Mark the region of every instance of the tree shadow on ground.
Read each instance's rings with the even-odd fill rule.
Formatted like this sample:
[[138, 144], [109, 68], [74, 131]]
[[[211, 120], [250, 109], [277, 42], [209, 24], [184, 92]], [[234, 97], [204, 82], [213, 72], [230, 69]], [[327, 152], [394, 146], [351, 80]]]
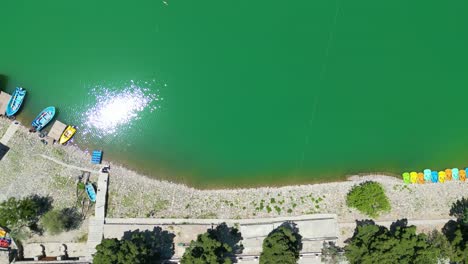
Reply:
[[150, 253], [151, 259], [149, 263], [159, 263], [158, 259], [166, 260], [171, 258], [174, 254], [174, 234], [164, 230], [160, 227], [155, 227], [152, 231], [148, 230], [140, 231], [139, 229], [131, 231], [125, 231], [122, 239], [129, 240], [136, 243], [146, 245], [146, 247], [150, 249]]
[[375, 222], [373, 220], [369, 219], [364, 219], [362, 220], [355, 220], [356, 224], [356, 226], [374, 225], [375, 225]]
[[394, 234], [396, 232], [397, 228], [403, 228], [408, 226], [408, 221], [405, 217], [404, 219], [399, 219], [394, 222], [390, 225], [390, 232]]
[[[345, 240], [344, 243], [349, 244], [358, 234], [358, 227], [361, 227], [369, 225], [376, 225], [375, 221], [370, 219], [364, 219], [360, 220], [355, 220], [356, 224], [356, 228], [354, 229], [353, 236]], [[379, 226], [380, 232], [381, 232], [385, 231], [385, 227]]]
[[468, 199], [467, 199], [463, 197], [462, 199], [458, 200], [452, 204], [452, 206], [450, 210], [450, 216], [452, 216], [456, 217], [460, 222], [461, 220], [464, 224], [468, 224]]
[[36, 195], [32, 195], [27, 198], [31, 199], [38, 207], [38, 209], [37, 213], [38, 217], [41, 216], [46, 213], [52, 209], [53, 198], [49, 196], [42, 196]]
[[53, 197], [47, 196], [32, 195], [28, 197], [31, 201], [37, 205], [37, 211], [36, 220], [32, 223], [29, 226], [30, 230], [40, 235], [43, 235], [44, 231], [43, 229], [38, 223], [40, 217], [51, 210], [52, 210], [53, 206], [52, 205], [53, 201]]
[[64, 220], [64, 226], [66, 231], [77, 229], [81, 226], [82, 220], [82, 218], [80, 214], [76, 208], [65, 208], [60, 211], [60, 214]]
[[299, 251], [301, 251], [303, 247], [302, 238], [302, 237], [299, 232], [299, 229], [295, 223], [291, 221], [286, 221], [288, 222], [284, 222], [281, 226], [289, 227], [293, 232], [294, 235], [297, 240], [298, 248]]
[[451, 220], [447, 222], [442, 229], [442, 233], [446, 236], [449, 241], [453, 241], [456, 235], [455, 233], [459, 226], [459, 224], [457, 221]]
[[239, 243], [243, 239], [241, 234], [237, 228], [233, 227], [228, 227], [226, 223], [222, 223], [219, 225], [214, 229], [209, 229], [208, 232], [210, 235], [216, 237], [218, 241], [219, 241], [228, 245], [232, 248], [232, 252], [230, 253], [230, 257], [234, 257], [236, 253], [237, 254], [241, 254], [243, 250], [243, 245]]

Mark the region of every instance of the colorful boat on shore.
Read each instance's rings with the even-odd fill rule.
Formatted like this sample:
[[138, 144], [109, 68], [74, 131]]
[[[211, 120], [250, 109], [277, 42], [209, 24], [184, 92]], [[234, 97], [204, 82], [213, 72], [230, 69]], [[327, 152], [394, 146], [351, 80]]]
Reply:
[[12, 240], [7, 231], [2, 228], [0, 228], [0, 249], [8, 249], [10, 247]]
[[418, 178], [417, 183], [419, 184], [423, 184], [425, 183], [424, 178], [424, 173], [420, 172], [418, 174]]
[[67, 127], [62, 134], [59, 141], [59, 144], [64, 144], [68, 142], [73, 136], [76, 132], [76, 127], [74, 126], [67, 126]]
[[427, 184], [428, 183], [431, 181], [431, 171], [430, 169], [425, 169], [423, 172], [424, 176], [424, 180]]
[[436, 183], [443, 183], [449, 181], [459, 181], [466, 182], [466, 177], [468, 173], [468, 167], [464, 169], [453, 168], [451, 169], [447, 169], [439, 171], [432, 171], [429, 169], [424, 169], [423, 172], [404, 172], [402, 175], [403, 182], [407, 184], [413, 184]]
[[21, 87], [17, 87], [14, 92], [9, 101], [6, 107], [6, 112], [5, 112], [7, 117], [11, 117], [15, 115], [19, 110], [24, 100], [26, 94], [26, 90], [25, 90]]
[[418, 176], [417, 172], [413, 172], [415, 171], [411, 172], [410, 173], [410, 182], [413, 184], [417, 183], [417, 180]]
[[406, 172], [405, 171], [402, 175], [404, 183], [408, 183], [407, 184], [411, 183], [410, 178], [410, 173]]
[[431, 171], [431, 179], [433, 183], [437, 183], [438, 181], [438, 172], [436, 171]]
[[446, 169], [445, 171], [446, 179], [447, 181], [451, 181], [453, 179], [452, 174], [452, 169]]
[[444, 183], [446, 179], [446, 176], [445, 171], [439, 171], [438, 174], [438, 182]]
[[91, 202], [96, 202], [96, 193], [94, 187], [91, 183], [87, 183], [85, 188], [86, 190], [87, 195]]
[[461, 181], [465, 182], [464, 181], [466, 180], [466, 176], [468, 171], [468, 167], [466, 170], [460, 170], [459, 174], [460, 180]]
[[33, 120], [32, 125], [32, 126], [35, 131], [39, 131], [45, 127], [53, 118], [55, 115], [56, 110], [55, 107], [51, 106], [46, 108]]
[[451, 169], [452, 176], [451, 174], [453, 180], [459, 180], [459, 179], [460, 175], [459, 177], [461, 171], [464, 171], [462, 170], [464, 169], [460, 170], [458, 168], [455, 168]]

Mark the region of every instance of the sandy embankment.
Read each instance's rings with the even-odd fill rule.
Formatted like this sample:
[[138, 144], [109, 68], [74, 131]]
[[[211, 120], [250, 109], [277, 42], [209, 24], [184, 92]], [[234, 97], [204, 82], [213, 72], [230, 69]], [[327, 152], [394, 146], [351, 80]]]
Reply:
[[[391, 202], [392, 211], [379, 218], [383, 220], [392, 220], [405, 217], [415, 219], [430, 219], [447, 218], [450, 205], [468, 191], [468, 183], [452, 182], [441, 184], [405, 185], [397, 178], [380, 175], [359, 176], [352, 177], [350, 181], [272, 188], [233, 189], [215, 190], [199, 190], [180, 184], [149, 178], [138, 174], [119, 165], [111, 163], [112, 169], [110, 176], [108, 217], [146, 217], [150, 216], [164, 218], [253, 218], [295, 215], [314, 213], [337, 213], [340, 222], [347, 222], [366, 217], [346, 207], [345, 196], [349, 189], [358, 182], [372, 180], [382, 183]], [[67, 168], [37, 155], [41, 154], [49, 156], [75, 166], [98, 170], [99, 168], [91, 164], [89, 154], [73, 146], [45, 146], [38, 140], [37, 135], [28, 133], [26, 128], [20, 128], [9, 142], [11, 149], [7, 156], [0, 163], [0, 201], [12, 196], [20, 197], [32, 194], [48, 195], [54, 198], [56, 207], [74, 206], [75, 200], [75, 178], [82, 173], [78, 170]], [[0, 135], [1, 137], [11, 121], [0, 118]]]

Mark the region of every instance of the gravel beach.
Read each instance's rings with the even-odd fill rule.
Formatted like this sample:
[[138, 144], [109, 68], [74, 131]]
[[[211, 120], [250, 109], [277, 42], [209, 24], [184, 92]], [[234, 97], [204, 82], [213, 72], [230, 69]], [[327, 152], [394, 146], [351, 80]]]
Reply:
[[[450, 205], [468, 192], [468, 182], [451, 182], [434, 184], [406, 185], [398, 178], [382, 175], [352, 176], [347, 181], [305, 185], [268, 188], [205, 190], [198, 190], [181, 184], [150, 178], [127, 169], [123, 166], [105, 160], [102, 164], [110, 164], [112, 168], [109, 180], [108, 205], [107, 217], [198, 218], [257, 218], [281, 216], [291, 216], [315, 213], [336, 213], [340, 222], [349, 222], [366, 217], [354, 210], [347, 208], [345, 201], [345, 196], [352, 186], [368, 179], [382, 183], [391, 202], [392, 210], [388, 213], [380, 216], [379, 220], [394, 220], [400, 218], [423, 219], [433, 219], [448, 218]], [[8, 144], [11, 149], [0, 163], [0, 201], [10, 197], [21, 197], [36, 194], [53, 197], [55, 208], [69, 207], [76, 205], [76, 180], [81, 171], [55, 162], [52, 159], [74, 166], [96, 171], [100, 168], [90, 163], [90, 155], [75, 146], [43, 145], [36, 134], [29, 133], [25, 127], [20, 127]], [[12, 121], [0, 117], [0, 138]], [[91, 181], [97, 181], [97, 173], [91, 173]], [[43, 154], [51, 159], [44, 158]]]

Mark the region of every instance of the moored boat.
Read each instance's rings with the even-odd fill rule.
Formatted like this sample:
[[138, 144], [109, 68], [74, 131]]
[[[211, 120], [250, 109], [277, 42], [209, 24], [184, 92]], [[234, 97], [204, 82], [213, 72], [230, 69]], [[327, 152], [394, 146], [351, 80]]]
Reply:
[[463, 182], [466, 180], [466, 176], [468, 169], [467, 167], [464, 171], [462, 168], [459, 173], [460, 181], [464, 181]]
[[420, 172], [418, 174], [418, 178], [417, 183], [422, 184], [424, 184], [425, 180], [424, 182], [424, 173]]
[[457, 168], [453, 168], [452, 170], [451, 168], [452, 175], [452, 179], [457, 180], [459, 180], [460, 176], [461, 175], [459, 173], [464, 170], [460, 170]]
[[445, 171], [439, 171], [438, 174], [438, 182], [443, 183], [445, 182], [446, 178], [446, 176]]
[[452, 169], [446, 169], [445, 172], [446, 176], [446, 180], [448, 181], [452, 180], [453, 176], [452, 178]]
[[59, 141], [60, 144], [64, 144], [68, 142], [73, 136], [76, 132], [76, 127], [74, 126], [67, 126], [67, 127], [62, 134]]
[[91, 183], [87, 183], [89, 184], [86, 184], [86, 192], [91, 202], [96, 202], [96, 193], [94, 187]]
[[56, 110], [55, 107], [51, 106], [46, 108], [33, 120], [32, 124], [32, 128], [33, 126], [34, 130], [39, 131], [45, 127], [53, 118], [55, 114]]
[[25, 90], [21, 87], [17, 87], [14, 92], [9, 101], [6, 107], [6, 111], [5, 113], [7, 117], [11, 117], [15, 115], [19, 110], [24, 100], [26, 94], [26, 90]]
[[423, 174], [424, 172], [424, 178], [425, 182], [431, 182], [431, 170], [429, 169], [424, 169]]
[[409, 184], [410, 182], [410, 173], [406, 172], [405, 171], [402, 175], [404, 183]]
[[438, 181], [438, 172], [436, 171], [431, 171], [431, 179], [433, 183], [437, 183]]
[[410, 181], [413, 185], [414, 184], [417, 182], [417, 178], [418, 176], [417, 172], [410, 172]]

